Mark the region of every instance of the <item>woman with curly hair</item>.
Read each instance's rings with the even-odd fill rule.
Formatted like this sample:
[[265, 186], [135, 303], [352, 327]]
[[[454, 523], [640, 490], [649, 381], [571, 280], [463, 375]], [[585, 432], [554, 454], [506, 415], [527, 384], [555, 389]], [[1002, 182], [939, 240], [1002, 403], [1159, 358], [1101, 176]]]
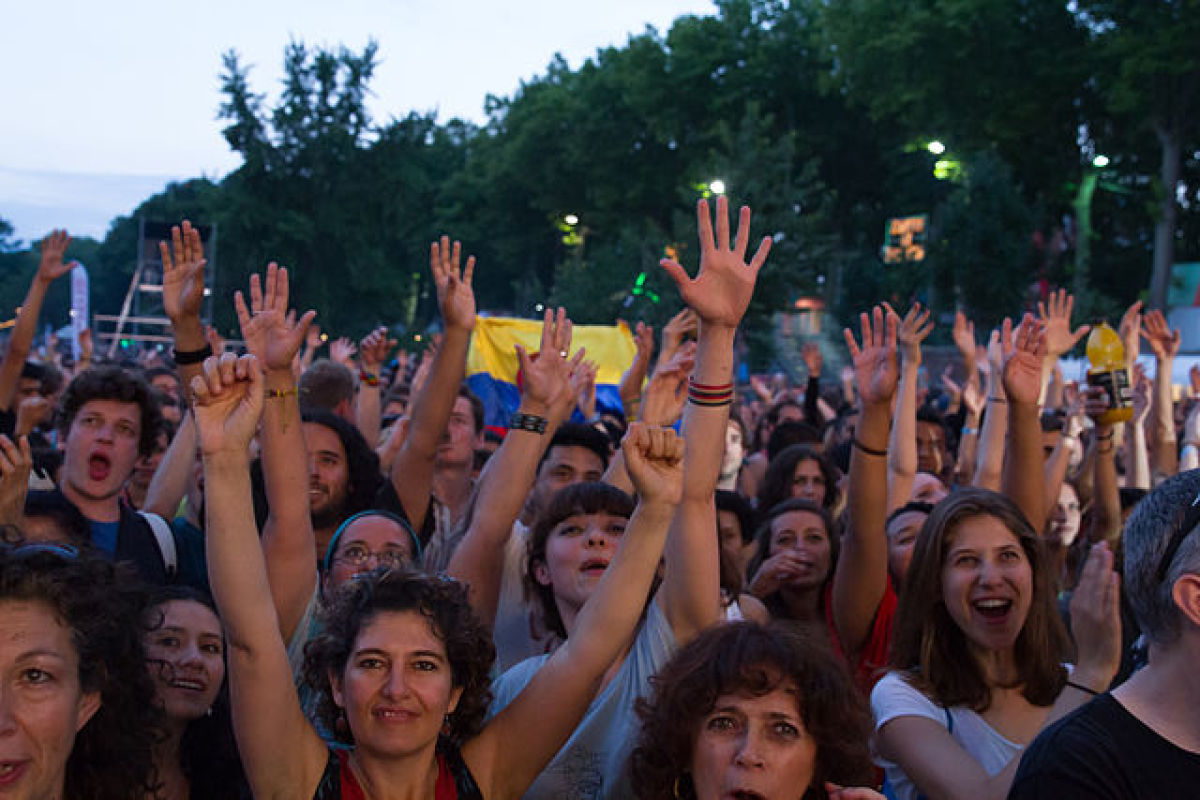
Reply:
[[227, 631], [235, 731], [254, 796], [331, 799], [390, 796], [500, 799], [520, 796], [564, 742], [586, 710], [604, 673], [636, 626], [666, 540], [668, 523], [682, 493], [682, 441], [671, 430], [634, 424], [624, 440], [622, 453], [642, 497], [609, 569], [595, 589], [597, 601], [579, 612], [580, 636], [563, 645], [511, 705], [483, 725], [488, 699], [488, 675], [494, 654], [488, 630], [472, 613], [465, 587], [450, 579], [383, 569], [348, 582], [330, 601], [321, 632], [308, 648], [306, 676], [317, 685], [322, 716], [350, 748], [329, 748], [304, 715], [294, 688], [253, 517], [247, 454], [265, 403], [287, 400], [265, 394], [265, 380], [254, 356], [208, 358], [192, 386], [205, 470], [210, 578]]
[[770, 461], [758, 493], [756, 504], [760, 512], [766, 513], [783, 501], [794, 498], [807, 500], [834, 513], [840, 499], [837, 487], [839, 475], [837, 469], [827, 457], [806, 445], [796, 444], [785, 448]]
[[155, 746], [155, 791], [147, 795], [147, 800], [235, 800], [249, 796], [233, 736], [225, 676], [225, 637], [212, 599], [190, 587], [176, 586], [155, 589], [145, 612], [145, 643], [147, 662], [156, 685], [157, 700], [164, 713], [164, 734]]
[[143, 595], [131, 571], [82, 553], [69, 545], [30, 543], [0, 548], [0, 674], [4, 687], [0, 694], [0, 795], [14, 799], [83, 798], [90, 800], [128, 800], [152, 789], [152, 750], [160, 719], [153, 702], [154, 689], [144, 663], [140, 621]]
[[742, 622], [711, 628], [681, 649], [653, 679], [654, 697], [638, 705], [643, 727], [632, 760], [633, 791], [639, 800], [714, 800], [732, 797], [742, 800], [809, 800], [830, 797], [842, 800], [880, 798], [872, 789], [843, 789], [841, 784], [870, 784], [873, 777], [867, 746], [871, 720], [843, 665], [820, 639], [804, 636], [796, 629]]

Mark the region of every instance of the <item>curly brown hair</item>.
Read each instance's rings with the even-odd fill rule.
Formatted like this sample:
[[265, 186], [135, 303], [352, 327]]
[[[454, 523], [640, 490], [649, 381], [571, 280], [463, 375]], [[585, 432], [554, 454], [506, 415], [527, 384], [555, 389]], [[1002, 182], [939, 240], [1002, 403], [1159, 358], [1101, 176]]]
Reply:
[[685, 645], [652, 679], [654, 697], [637, 701], [637, 710], [643, 724], [631, 762], [633, 793], [641, 800], [663, 800], [696, 796], [688, 774], [693, 762], [693, 749], [700, 727], [721, 696], [739, 693], [759, 698], [783, 686], [795, 687], [804, 728], [817, 743], [816, 764], [812, 780], [802, 796], [807, 800], [826, 797], [825, 781], [846, 785], [872, 785], [874, 778], [867, 745], [872, 721], [861, 693], [857, 692], [843, 663], [830, 650], [827, 642], [784, 624], [761, 625], [753, 622], [738, 622], [712, 627]]
[[98, 800], [124, 800], [154, 791], [153, 745], [163, 736], [162, 716], [155, 701], [155, 688], [146, 666], [141, 615], [146, 595], [132, 570], [66, 546], [35, 543], [0, 547], [0, 601], [38, 602], [49, 608], [65, 628], [69, 628], [77, 651], [79, 684], [83, 692], [100, 692], [101, 707], [75, 737], [65, 770], [64, 797]]
[[353, 744], [353, 733], [337, 722], [342, 710], [334, 702], [329, 674], [342, 674], [360, 633], [379, 613], [416, 611], [428, 620], [434, 632], [444, 643], [451, 668], [453, 687], [463, 689], [456, 709], [449, 717], [448, 739], [459, 745], [479, 732], [491, 701], [490, 672], [496, 655], [491, 633], [470, 607], [466, 586], [453, 579], [405, 569], [380, 568], [349, 581], [335, 592], [319, 615], [320, 631], [305, 647], [304, 679], [318, 695], [317, 714], [322, 725], [345, 744]]
[[968, 639], [947, 610], [942, 592], [942, 573], [957, 527], [967, 519], [988, 515], [1000, 521], [1016, 537], [1030, 565], [1033, 580], [1031, 608], [1014, 646], [1018, 676], [1015, 682], [1028, 702], [1040, 706], [1051, 706], [1068, 678], [1062, 662], [1069, 657], [1070, 641], [1056, 606], [1054, 584], [1055, 576], [1044, 543], [1011, 498], [983, 489], [963, 488], [936, 504], [918, 536], [897, 609], [890, 661], [893, 668], [905, 672], [908, 682], [942, 706], [965, 706], [980, 713], [989, 707], [992, 691], [976, 658], [971, 654]]
[[137, 404], [140, 414], [139, 454], [144, 456], [152, 452], [160, 431], [161, 414], [159, 404], [149, 384], [139, 375], [116, 365], [105, 365], [91, 368], [80, 373], [68, 384], [59, 405], [59, 430], [64, 440], [69, 434], [73, 423], [82, 406], [93, 400], [109, 400]]

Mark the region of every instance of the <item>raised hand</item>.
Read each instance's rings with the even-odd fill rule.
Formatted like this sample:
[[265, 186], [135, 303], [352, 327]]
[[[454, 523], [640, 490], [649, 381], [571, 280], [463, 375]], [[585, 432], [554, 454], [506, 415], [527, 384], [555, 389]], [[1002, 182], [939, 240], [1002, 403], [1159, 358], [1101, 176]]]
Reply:
[[1011, 318], [1005, 318], [1000, 337], [1004, 360], [1001, 376], [1004, 389], [1010, 403], [1037, 404], [1041, 390], [1042, 365], [1047, 354], [1045, 326], [1029, 314], [1024, 315], [1014, 338]]
[[823, 356], [818, 342], [808, 342], [803, 345], [801, 352], [801, 357], [808, 371], [809, 377], [819, 377], [823, 366]]
[[899, 373], [896, 361], [897, 345], [897, 316], [893, 313], [885, 313], [883, 306], [875, 306], [870, 316], [865, 312], [860, 314], [862, 345], [860, 349], [849, 328], [844, 329], [844, 336], [855, 370], [859, 398], [864, 405], [870, 403], [890, 403], [896, 391]]
[[1138, 300], [1129, 306], [1121, 318], [1118, 331], [1124, 345], [1126, 361], [1131, 366], [1139, 354], [1143, 328], [1142, 301]]
[[86, 364], [91, 362], [93, 355], [93, 338], [91, 329], [85, 328], [79, 332], [78, 339], [80, 354], [78, 363], [82, 364]]
[[40, 242], [41, 257], [35, 279], [44, 284], [48, 284], [70, 271], [79, 264], [76, 260], [64, 263], [63, 256], [72, 239], [65, 230], [55, 229]]
[[205, 456], [238, 454], [248, 456], [250, 442], [256, 431], [263, 407], [264, 378], [256, 357], [252, 354], [239, 357], [230, 352], [218, 357], [210, 357], [204, 363], [202, 373], [194, 377], [191, 386], [194, 403], [194, 414], [202, 451]]
[[1153, 385], [1141, 364], [1135, 364], [1132, 377], [1132, 396], [1133, 422], [1140, 425], [1144, 423], [1152, 407], [1152, 395]]
[[1083, 568], [1079, 582], [1071, 598], [1070, 605], [1071, 630], [1078, 651], [1076, 669], [1072, 676], [1073, 680], [1097, 692], [1105, 692], [1116, 673], [1121, 659], [1121, 632], [1119, 602], [1120, 593], [1119, 579], [1113, 568], [1113, 556], [1106, 543], [1100, 542], [1092, 546]]
[[676, 505], [682, 500], [683, 486], [683, 459], [685, 447], [683, 438], [670, 428], [653, 426], [642, 422], [631, 422], [621, 445], [626, 467], [640, 502], [646, 504]]
[[314, 350], [322, 346], [323, 343], [321, 327], [317, 324], [313, 324], [309, 328], [305, 337], [305, 344], [310, 350]]
[[573, 326], [564, 309], [560, 307], [556, 311], [545, 309], [539, 352], [531, 356], [521, 344], [515, 345], [522, 377], [521, 404], [533, 413], [543, 413], [549, 418], [565, 419], [570, 413], [576, 400], [571, 381], [571, 373], [579, 367], [586, 352], [582, 348], [569, 358]]
[[669, 358], [682, 344], [688, 335], [696, 336], [698, 331], [699, 318], [690, 307], [685, 307], [671, 318], [662, 330], [662, 341], [660, 349], [660, 358]]
[[691, 373], [695, 363], [696, 343], [690, 342], [679, 349], [670, 361], [657, 369], [645, 388], [641, 410], [641, 421], [651, 425], [672, 426], [682, 417], [686, 399], [686, 390], [688, 377]]
[[1090, 329], [1088, 325], [1081, 326], [1072, 332], [1070, 326], [1070, 318], [1075, 299], [1062, 288], [1056, 292], [1051, 292], [1047, 303], [1038, 302], [1039, 317], [1045, 328], [1046, 350], [1049, 357], [1056, 358], [1071, 350]]
[[396, 346], [397, 341], [388, 337], [388, 332], [386, 326], [380, 326], [370, 333], [359, 342], [358, 353], [363, 370], [369, 374], [377, 376], [391, 349]]
[[697, 215], [701, 253], [700, 270], [695, 278], [690, 278], [682, 266], [674, 259], [662, 259], [660, 264], [675, 281], [686, 304], [696, 311], [702, 322], [708, 325], [737, 328], [752, 297], [757, 275], [771, 247], [771, 237], [764, 237], [749, 263], [745, 261], [749, 239], [750, 209], [744, 206], [740, 209], [738, 230], [731, 246], [728, 218], [728, 201], [724, 195], [717, 198], [715, 238], [707, 200], [702, 199], [697, 202]]
[[578, 407], [585, 419], [591, 420], [596, 415], [596, 387], [595, 382], [598, 369], [595, 362], [585, 361], [572, 371], [571, 378], [571, 383], [575, 394]]
[[174, 324], [177, 320], [199, 318], [204, 296], [204, 269], [206, 264], [199, 232], [185, 219], [181, 226], [172, 226], [172, 245], [160, 241], [160, 252], [163, 268], [163, 305], [165, 314]]
[[977, 419], [982, 415], [986, 402], [986, 396], [978, 381], [968, 381], [962, 389], [961, 401], [967, 412]]
[[344, 365], [353, 371], [355, 367], [354, 362], [354, 356], [358, 349], [348, 337], [340, 337], [330, 344], [330, 357], [333, 361]]
[[643, 364], [648, 364], [653, 354], [654, 344], [654, 329], [640, 320], [635, 327], [634, 335], [634, 339], [636, 351], [635, 360], [640, 360]]
[[33, 461], [30, 446], [27, 437], [21, 436], [15, 445], [7, 436], [0, 435], [0, 524], [17, 525], [23, 518], [25, 502]]
[[14, 433], [18, 436], [23, 436], [29, 433], [39, 424], [48, 419], [52, 410], [50, 401], [40, 395], [34, 395], [21, 400], [18, 405]]
[[963, 311], [959, 310], [955, 315], [955, 319], [952, 331], [952, 338], [964, 362], [969, 365], [975, 363], [977, 355], [974, 325], [973, 321], [969, 320]]
[[448, 236], [442, 236], [440, 242], [431, 243], [430, 254], [430, 265], [437, 293], [438, 301], [447, 331], [452, 328], [465, 331], [471, 331], [475, 325], [476, 305], [472, 285], [475, 262], [475, 256], [468, 256], [465, 268], [460, 273], [461, 243], [455, 240], [452, 246]]
[[1157, 360], [1172, 359], [1178, 353], [1181, 342], [1181, 335], [1179, 330], [1172, 330], [1168, 325], [1161, 311], [1156, 309], [1147, 313], [1144, 318], [1144, 328], [1142, 336], [1150, 346]]
[[255, 273], [250, 278], [250, 305], [248, 309], [241, 291], [235, 293], [235, 306], [243, 338], [250, 353], [257, 357], [260, 367], [268, 371], [291, 371], [294, 359], [317, 312], [310, 310], [298, 319], [288, 313], [289, 286], [288, 271], [272, 262], [268, 265], [265, 282]]
[[[900, 322], [897, 331], [897, 339], [900, 353], [905, 363], [917, 365], [921, 364], [921, 344], [933, 330], [934, 324], [931, 318], [931, 309], [923, 308], [919, 302], [915, 302]], [[893, 316], [899, 317], [889, 304], [883, 303], [884, 308]]]

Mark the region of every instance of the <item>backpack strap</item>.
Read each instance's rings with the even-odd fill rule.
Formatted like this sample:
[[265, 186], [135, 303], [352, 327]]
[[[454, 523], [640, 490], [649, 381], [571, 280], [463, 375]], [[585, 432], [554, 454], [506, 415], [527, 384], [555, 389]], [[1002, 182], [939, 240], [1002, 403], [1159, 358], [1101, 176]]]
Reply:
[[167, 579], [173, 579], [177, 573], [178, 559], [176, 543], [173, 532], [165, 519], [154, 513], [143, 511], [136, 512], [148, 523], [156, 539], [164, 563]]

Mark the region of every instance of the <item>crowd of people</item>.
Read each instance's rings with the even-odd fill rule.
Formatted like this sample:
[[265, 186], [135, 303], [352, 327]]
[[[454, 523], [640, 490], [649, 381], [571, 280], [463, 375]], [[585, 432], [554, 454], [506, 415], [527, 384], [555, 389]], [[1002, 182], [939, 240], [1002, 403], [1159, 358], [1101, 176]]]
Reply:
[[[1170, 383], [1180, 339], [1160, 313], [1132, 305], [1121, 321], [1130, 391], [1064, 380], [1058, 362], [1088, 331], [1071, 325], [1072, 298], [1061, 289], [979, 341], [963, 312], [952, 325], [956, 356], [937, 387], [926, 385], [921, 349], [934, 324], [928, 308], [871, 307], [844, 336], [851, 366], [829, 381], [816, 343], [803, 348], [807, 382], [736, 381], [735, 339], [772, 241], [751, 245], [749, 208], [731, 225], [726, 198], [698, 202], [699, 268], [663, 261], [686, 306], [660, 333], [638, 324], [635, 356], [619, 384], [623, 411], [596, 410], [596, 367], [574, 343], [567, 309], [546, 310], [537, 352], [518, 346], [520, 401], [502, 437], [485, 428], [483, 403], [463, 385], [475, 316], [474, 260], [446, 236], [429, 248], [443, 331], [435, 347], [409, 360], [380, 327], [357, 344], [336, 339], [324, 359], [312, 312], [292, 308], [288, 270], [271, 264], [233, 299], [244, 345], [235, 352], [201, 322], [205, 261], [199, 233], [184, 221], [162, 245], [164, 303], [175, 347], [103, 363], [85, 341], [78, 361], [32, 346], [46, 287], [71, 270], [66, 232], [49, 235], [0, 368], [0, 797], [27, 800], [614, 798], [725, 800], [977, 798], [1187, 798], [1200, 786], [1200, 514], [1200, 374], [1180, 398]], [[1156, 362], [1153, 376], [1132, 363], [1144, 340]]]

